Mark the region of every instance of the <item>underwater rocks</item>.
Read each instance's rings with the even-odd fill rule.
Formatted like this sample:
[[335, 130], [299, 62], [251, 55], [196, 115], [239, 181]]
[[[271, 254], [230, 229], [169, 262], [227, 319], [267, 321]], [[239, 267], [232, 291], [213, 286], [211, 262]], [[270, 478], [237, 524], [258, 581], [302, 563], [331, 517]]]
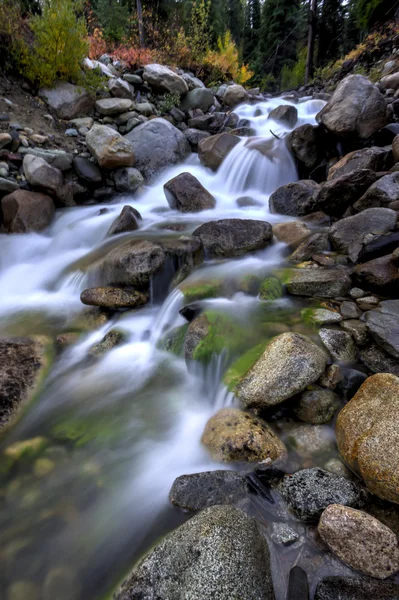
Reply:
[[198, 236], [202, 242], [206, 256], [209, 258], [224, 258], [241, 256], [247, 253], [263, 249], [269, 245], [273, 236], [272, 227], [268, 222], [262, 221], [242, 219], [224, 219], [217, 221], [211, 221], [200, 226], [193, 233], [194, 236]]

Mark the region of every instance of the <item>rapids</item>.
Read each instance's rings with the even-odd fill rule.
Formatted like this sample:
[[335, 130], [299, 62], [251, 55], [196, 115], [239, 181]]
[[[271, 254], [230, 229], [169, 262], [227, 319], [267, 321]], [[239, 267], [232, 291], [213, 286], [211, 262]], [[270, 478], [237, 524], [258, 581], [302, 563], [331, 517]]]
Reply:
[[[170, 329], [186, 321], [178, 314], [184, 298], [180, 290], [174, 289], [161, 304], [154, 301], [139, 310], [126, 312], [83, 336], [56, 358], [42, 391], [17, 424], [0, 439], [0, 451], [16, 441], [41, 436], [50, 436], [57, 467], [43, 478], [34, 476], [30, 468], [19, 467], [11, 478], [0, 475], [0, 549], [5, 563], [0, 575], [0, 595], [12, 581], [29, 580], [42, 585], [54, 567], [65, 571], [56, 600], [102, 599], [107, 596], [137, 558], [161, 536], [186, 518], [168, 504], [168, 492], [177, 475], [227, 467], [212, 461], [199, 443], [205, 423], [219, 408], [235, 402], [221, 382], [227, 359], [222, 353], [207, 369], [187, 368], [184, 361], [159, 349], [158, 342]], [[268, 213], [268, 197], [278, 186], [297, 179], [295, 165], [283, 142], [272, 135], [283, 136], [290, 130], [267, 118], [272, 109], [288, 100], [274, 99], [256, 104], [239, 106], [236, 111], [240, 118], [248, 119], [256, 133], [256, 139], [242, 138], [216, 174], [200, 165], [197, 154], [161, 173], [159, 179], [133, 196], [126, 196], [108, 204], [83, 206], [59, 211], [51, 227], [41, 234], [1, 235], [0, 256], [0, 335], [55, 335], [69, 327], [82, 309], [79, 295], [87, 286], [86, 266], [111, 243], [104, 236], [125, 203], [138, 208], [143, 218], [141, 229], [130, 236], [159, 235], [163, 224], [181, 222], [189, 233], [202, 222], [224, 218], [263, 219], [273, 223], [286, 218]], [[182, 214], [167, 207], [162, 184], [183, 171], [190, 171], [217, 198], [216, 208], [199, 213]], [[192, 281], [208, 276], [224, 279], [225, 275], [269, 272], [284, 264], [284, 245], [275, 244], [260, 253], [224, 263], [205, 263], [190, 276]], [[287, 573], [303, 550], [303, 546], [276, 553], [274, 572], [277, 600], [284, 599]], [[244, 321], [250, 319], [259, 301], [240, 292], [233, 297], [206, 301], [234, 314]], [[125, 342], [96, 361], [87, 361], [87, 350], [116, 325], [126, 336]], [[299, 123], [315, 123], [315, 116], [324, 102], [305, 99], [297, 104]], [[235, 201], [245, 195], [257, 200], [258, 205], [239, 208]], [[293, 300], [285, 300], [275, 307], [296, 313], [298, 306]], [[82, 428], [78, 443], [72, 443], [67, 434], [77, 426]], [[268, 507], [258, 506], [254, 497], [254, 508], [266, 518], [274, 519]], [[263, 143], [265, 152], [257, 149]]]

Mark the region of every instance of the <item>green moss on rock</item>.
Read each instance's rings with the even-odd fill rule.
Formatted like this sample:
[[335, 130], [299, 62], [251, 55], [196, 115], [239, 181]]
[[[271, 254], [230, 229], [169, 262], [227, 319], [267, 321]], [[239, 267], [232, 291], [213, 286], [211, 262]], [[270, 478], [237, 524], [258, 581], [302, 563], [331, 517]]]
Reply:
[[177, 356], [182, 356], [184, 352], [184, 346], [189, 323], [188, 323], [174, 329], [166, 334], [158, 343], [158, 348], [176, 355]]
[[260, 287], [259, 294], [260, 299], [265, 300], [273, 301], [278, 299], [282, 297], [284, 293], [283, 286], [279, 279], [273, 276], [270, 276], [265, 278], [262, 282]]
[[268, 339], [257, 345], [248, 350], [248, 351], [235, 361], [227, 371], [224, 377], [224, 383], [230, 391], [233, 391], [235, 387], [262, 355], [268, 343]]
[[215, 298], [221, 295], [221, 290], [222, 286], [220, 281], [211, 281], [209, 282], [197, 282], [182, 288], [182, 292], [184, 296], [185, 303], [189, 304], [194, 301], [202, 300], [211, 298]]

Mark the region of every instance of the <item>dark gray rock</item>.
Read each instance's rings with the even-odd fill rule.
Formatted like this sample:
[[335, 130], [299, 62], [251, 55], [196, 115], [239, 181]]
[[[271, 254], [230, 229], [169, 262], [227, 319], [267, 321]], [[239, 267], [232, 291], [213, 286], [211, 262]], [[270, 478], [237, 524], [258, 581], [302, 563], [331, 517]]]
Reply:
[[10, 233], [21, 233], [33, 231], [41, 231], [47, 227], [51, 222], [55, 213], [55, 208], [53, 200], [48, 196], [43, 194], [21, 189], [17, 190], [1, 199], [1, 208], [3, 215], [3, 221], [5, 226]]
[[315, 209], [315, 201], [321, 187], [315, 182], [311, 180], [302, 180], [297, 182], [287, 184], [278, 188], [269, 198], [269, 207], [271, 212], [291, 216], [303, 216], [312, 213]]
[[377, 175], [373, 171], [366, 169], [360, 169], [337, 177], [322, 184], [316, 197], [314, 203], [314, 211], [322, 211], [328, 215], [337, 217], [341, 217], [345, 212], [349, 206], [356, 202], [377, 179]]
[[355, 210], [359, 211], [359, 212], [369, 208], [378, 207], [389, 207], [390, 203], [399, 200], [399, 172], [396, 172], [382, 177], [372, 184], [358, 201], [354, 205]]
[[393, 297], [399, 297], [399, 269], [393, 253], [367, 262], [356, 266], [354, 270], [354, 279], [356, 283], [360, 288], [369, 290], [382, 295], [393, 295]]
[[384, 582], [367, 579], [363, 579], [351, 577], [329, 576], [318, 583], [315, 593], [314, 600], [399, 600], [399, 586], [392, 582]]
[[79, 178], [90, 183], [99, 184], [102, 180], [102, 176], [98, 166], [89, 160], [81, 157], [75, 157], [73, 160], [73, 165], [76, 172]]
[[112, 175], [117, 191], [123, 193], [129, 193], [131, 194], [137, 191], [144, 183], [144, 179], [141, 173], [136, 169], [132, 167], [127, 167], [118, 169], [113, 172]]
[[353, 361], [356, 356], [356, 346], [350, 333], [337, 329], [321, 328], [319, 331], [319, 335], [321, 340], [333, 358], [338, 361]]
[[351, 287], [351, 280], [348, 274], [343, 270], [316, 268], [310, 268], [306, 269], [299, 269], [290, 274], [286, 283], [287, 290], [290, 294], [302, 296], [318, 297], [335, 298], [341, 296], [345, 296]]
[[394, 232], [379, 236], [368, 243], [364, 244], [357, 261], [361, 263], [367, 262], [394, 252], [399, 246], [399, 231], [394, 231]]
[[364, 364], [374, 373], [388, 373], [399, 376], [399, 361], [383, 350], [381, 347], [376, 344], [372, 344], [361, 351], [360, 356]]
[[193, 236], [198, 236], [201, 240], [203, 244], [205, 252], [208, 257], [233, 257], [240, 256], [247, 253], [263, 249], [269, 245], [273, 237], [271, 225], [264, 221], [237, 219], [224, 219], [222, 220], [209, 222], [202, 225], [193, 232]]
[[329, 169], [328, 180], [334, 179], [342, 175], [347, 174], [359, 169], [369, 169], [376, 172], [389, 170], [393, 163], [392, 152], [391, 148], [383, 148], [376, 146], [369, 148], [364, 148], [351, 152], [343, 157], [334, 165]]
[[215, 135], [199, 141], [198, 146], [198, 155], [200, 160], [203, 165], [210, 168], [214, 171], [216, 171], [227, 155], [240, 141], [239, 137], [233, 135], [229, 133], [221, 133], [216, 135]]
[[298, 117], [298, 112], [295, 106], [289, 105], [281, 105], [273, 109], [269, 114], [269, 118], [281, 123], [286, 126], [292, 128], [296, 124]]
[[378, 345], [395, 358], [399, 359], [399, 300], [382, 301], [376, 310], [368, 311], [365, 315], [365, 320], [367, 328]]
[[195, 88], [187, 93], [184, 98], [180, 106], [181, 110], [201, 109], [206, 113], [212, 105], [214, 100], [214, 96], [212, 90], [205, 88]]
[[311, 259], [313, 255], [324, 252], [329, 250], [330, 246], [327, 234], [323, 233], [317, 233], [312, 235], [298, 246], [298, 248], [289, 256], [289, 261], [293, 263], [300, 263]]
[[85, 115], [93, 106], [93, 100], [87, 91], [78, 86], [65, 82], [58, 82], [53, 89], [40, 89], [39, 94], [54, 111], [59, 118], [63, 119], [70, 120], [81, 115]]
[[188, 140], [193, 151], [197, 151], [199, 142], [204, 139], [210, 137], [210, 133], [192, 128], [189, 128], [184, 132]]
[[115, 220], [108, 231], [107, 236], [115, 235], [118, 234], [137, 230], [139, 227], [139, 222], [142, 218], [140, 214], [137, 210], [130, 206], [126, 204], [123, 208], [119, 216]]
[[320, 127], [315, 127], [309, 124], [304, 124], [292, 131], [286, 138], [288, 147], [296, 159], [310, 169], [316, 166], [321, 161], [323, 154], [323, 150], [321, 142]]
[[307, 423], [316, 424], [323, 424], [329, 422], [332, 418], [340, 405], [338, 396], [333, 391], [315, 386], [310, 386], [310, 389], [305, 390], [297, 401], [296, 400], [294, 411], [298, 418]]
[[235, 505], [243, 502], [248, 496], [248, 490], [245, 478], [233, 471], [217, 470], [218, 471], [205, 472], [189, 475], [183, 475], [177, 478], [174, 482], [169, 495], [169, 498], [172, 504], [185, 510], [196, 511], [215, 505]]
[[185, 172], [180, 174], [167, 182], [164, 186], [164, 192], [167, 200], [170, 207], [181, 212], [197, 212], [208, 209], [214, 208], [216, 204], [216, 200], [202, 185], [196, 177], [189, 173]]

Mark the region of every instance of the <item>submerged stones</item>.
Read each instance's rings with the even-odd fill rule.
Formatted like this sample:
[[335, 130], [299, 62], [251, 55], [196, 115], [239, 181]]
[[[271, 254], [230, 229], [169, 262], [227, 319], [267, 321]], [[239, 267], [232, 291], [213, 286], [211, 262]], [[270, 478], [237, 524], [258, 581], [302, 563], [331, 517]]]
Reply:
[[179, 210], [181, 212], [197, 212], [208, 209], [214, 208], [216, 204], [216, 200], [201, 184], [196, 177], [187, 172], [180, 174], [167, 182], [164, 186], [164, 192], [169, 205], [171, 208]]
[[214, 460], [221, 460], [225, 462], [235, 461], [260, 462], [268, 459], [273, 461], [286, 457], [286, 450], [284, 445], [265, 422], [236, 408], [223, 408], [208, 421], [201, 439]]
[[133, 600], [139, 597], [154, 597], [176, 600], [183, 598], [218, 598], [218, 600], [230, 600], [235, 597], [247, 600], [275, 600], [270, 569], [270, 558], [268, 546], [255, 521], [240, 510], [230, 506], [215, 506], [204, 510], [164, 538], [138, 565], [129, 576], [115, 596], [116, 600]]
[[211, 221], [200, 226], [192, 234], [199, 237], [203, 245], [205, 253], [209, 258], [236, 257], [251, 252], [263, 249], [269, 245], [273, 237], [272, 226], [268, 223], [264, 221], [237, 219], [225, 219], [217, 221]]

